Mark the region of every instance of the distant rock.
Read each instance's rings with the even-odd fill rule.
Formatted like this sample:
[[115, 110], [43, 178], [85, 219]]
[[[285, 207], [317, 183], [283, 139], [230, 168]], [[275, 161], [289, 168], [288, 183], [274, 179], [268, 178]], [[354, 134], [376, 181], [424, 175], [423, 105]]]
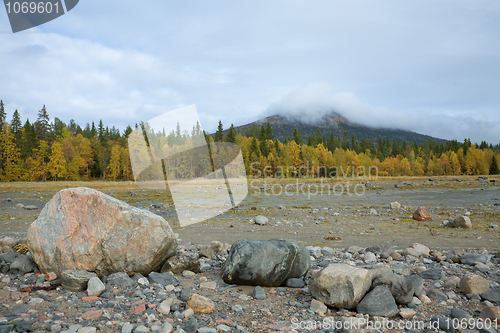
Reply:
[[175, 254], [177, 247], [176, 239], [168, 223], [161, 217], [150, 212], [136, 208], [103, 193], [89, 188], [80, 187], [61, 190], [43, 208], [37, 220], [30, 225], [27, 238], [27, 244], [35, 262], [43, 273], [52, 271], [58, 273], [65, 270], [82, 269], [95, 272], [101, 276], [116, 272], [139, 273], [146, 275], [162, 266], [166, 259]]
[[309, 252], [300, 242], [293, 240], [272, 240], [268, 241], [258, 240], [243, 239], [237, 241], [232, 245], [227, 259], [224, 263], [222, 269], [222, 278], [226, 283], [231, 284], [256, 285], [274, 287], [281, 286], [287, 280], [291, 278], [298, 278], [304, 276], [309, 269], [310, 261]]
[[413, 214], [413, 219], [417, 221], [432, 221], [432, 217], [430, 213], [428, 213], [425, 209], [421, 208], [418, 208]]
[[269, 221], [268, 218], [262, 215], [259, 215], [254, 218], [254, 220], [255, 224], [260, 225], [264, 225], [268, 224]]
[[314, 275], [312, 279], [309, 283], [309, 288], [310, 292], [314, 298], [321, 301], [329, 306], [341, 308], [354, 309], [370, 288], [371, 284], [371, 277], [367, 269], [358, 268], [343, 264], [331, 264]]
[[357, 312], [363, 314], [368, 314], [371, 316], [377, 316], [390, 317], [394, 316], [399, 313], [399, 309], [391, 292], [387, 286], [383, 285], [377, 286], [362, 299], [359, 303], [356, 308]]
[[470, 218], [467, 216], [457, 216], [449, 221], [448, 226], [455, 228], [462, 228], [467, 229], [472, 228], [472, 226]]
[[396, 210], [401, 208], [401, 204], [400, 204], [397, 202], [391, 202], [390, 204], [390, 208], [394, 210]]

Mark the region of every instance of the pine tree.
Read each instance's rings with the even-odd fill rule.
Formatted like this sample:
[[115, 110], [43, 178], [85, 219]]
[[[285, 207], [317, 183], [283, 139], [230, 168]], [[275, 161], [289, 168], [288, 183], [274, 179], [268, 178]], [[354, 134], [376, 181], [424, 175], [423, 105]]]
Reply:
[[13, 114], [13, 117], [11, 123], [11, 129], [12, 133], [16, 136], [16, 142], [20, 141], [18, 139], [21, 133], [22, 124], [21, 122], [20, 115], [17, 109], [16, 109]]
[[21, 153], [22, 155], [23, 160], [24, 159], [28, 158], [36, 147], [36, 134], [34, 125], [30, 124], [29, 119], [27, 119], [24, 125], [22, 130], [23, 134], [22, 138], [24, 145], [23, 143]]
[[233, 124], [232, 123], [227, 133], [226, 137], [226, 141], [228, 142], [235, 143], [237, 133], [235, 128]]
[[39, 110], [37, 120], [35, 124], [37, 137], [38, 140], [43, 140], [47, 142], [49, 141], [50, 121], [45, 105], [41, 108], [43, 109]]
[[497, 160], [495, 156], [493, 156], [491, 165], [490, 166], [489, 174], [492, 175], [496, 175], [500, 173], [500, 172]]
[[216, 133], [215, 134], [215, 139], [214, 137], [215, 142], [222, 142], [223, 140], [223, 126], [220, 120], [219, 121], [219, 122]]
[[274, 140], [273, 130], [269, 122], [267, 122], [266, 131], [267, 136], [267, 140]]
[[301, 146], [302, 144], [302, 138], [297, 128], [294, 128], [293, 139], [297, 145]]

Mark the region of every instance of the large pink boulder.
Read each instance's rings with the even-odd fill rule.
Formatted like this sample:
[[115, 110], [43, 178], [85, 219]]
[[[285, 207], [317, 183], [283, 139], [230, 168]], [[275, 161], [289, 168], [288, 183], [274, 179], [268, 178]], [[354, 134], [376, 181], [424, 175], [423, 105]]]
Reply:
[[175, 254], [177, 249], [177, 242], [171, 228], [165, 219], [148, 211], [136, 208], [94, 189], [82, 187], [61, 190], [46, 204], [37, 220], [30, 225], [27, 238], [27, 244], [33, 258], [43, 273], [54, 272], [58, 274], [65, 270], [86, 270], [95, 272], [100, 276], [118, 272], [126, 272], [131, 275], [137, 273], [148, 275], [151, 271], [158, 270], [168, 258]]

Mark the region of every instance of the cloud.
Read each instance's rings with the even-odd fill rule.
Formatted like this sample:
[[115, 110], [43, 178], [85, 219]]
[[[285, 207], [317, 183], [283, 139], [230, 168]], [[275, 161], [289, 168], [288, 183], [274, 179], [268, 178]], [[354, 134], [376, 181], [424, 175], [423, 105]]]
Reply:
[[322, 117], [335, 112], [351, 122], [373, 128], [386, 128], [407, 130], [440, 138], [461, 140], [468, 138], [476, 142], [485, 141], [496, 144], [500, 142], [500, 122], [492, 121], [486, 113], [460, 112], [448, 112], [442, 111], [413, 113], [405, 111], [396, 111], [383, 107], [374, 106], [364, 102], [352, 92], [341, 92], [335, 93], [331, 85], [324, 82], [313, 82], [295, 89], [284, 97], [279, 102], [273, 103], [266, 109], [265, 116], [277, 114], [299, 120], [305, 123], [316, 124], [321, 121]]

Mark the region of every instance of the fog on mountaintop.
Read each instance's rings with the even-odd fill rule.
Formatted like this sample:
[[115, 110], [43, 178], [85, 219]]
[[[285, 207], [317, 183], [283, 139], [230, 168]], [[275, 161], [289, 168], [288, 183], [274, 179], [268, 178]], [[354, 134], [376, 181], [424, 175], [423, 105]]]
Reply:
[[[449, 140], [454, 139], [461, 141], [465, 138], [469, 138], [474, 142], [486, 141], [495, 144], [500, 142], [500, 124], [489, 120], [483, 113], [465, 113], [452, 115], [443, 113], [424, 112], [416, 114], [398, 110], [392, 110], [382, 107], [370, 105], [351, 92], [334, 92], [331, 86], [322, 82], [315, 82], [310, 84], [297, 88], [283, 98], [278, 102], [271, 104], [265, 111], [265, 116], [278, 115], [287, 117], [305, 123], [314, 125], [321, 121], [323, 117], [333, 112], [345, 118], [350, 122], [373, 128], [382, 128], [407, 130]], [[477, 128], [484, 128], [483, 136], [477, 137]]]

